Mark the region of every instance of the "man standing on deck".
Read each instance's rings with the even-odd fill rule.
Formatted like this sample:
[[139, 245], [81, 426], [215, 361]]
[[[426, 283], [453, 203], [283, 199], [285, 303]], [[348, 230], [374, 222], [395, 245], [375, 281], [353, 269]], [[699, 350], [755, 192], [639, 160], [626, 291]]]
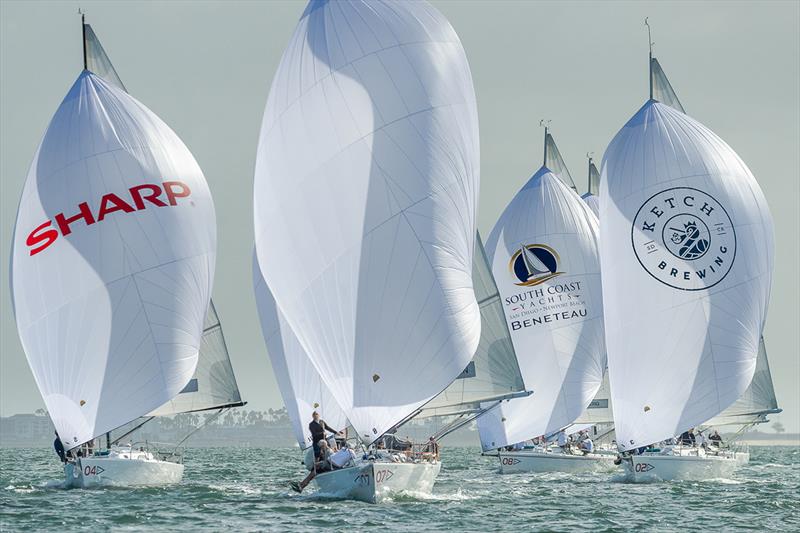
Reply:
[[314, 451], [315, 460], [319, 458], [320, 452], [319, 441], [326, 441], [325, 434], [326, 430], [336, 435], [342, 434], [341, 432], [334, 429], [327, 425], [324, 420], [321, 419], [318, 412], [314, 411], [312, 414], [312, 420], [309, 424], [309, 430], [311, 435]]

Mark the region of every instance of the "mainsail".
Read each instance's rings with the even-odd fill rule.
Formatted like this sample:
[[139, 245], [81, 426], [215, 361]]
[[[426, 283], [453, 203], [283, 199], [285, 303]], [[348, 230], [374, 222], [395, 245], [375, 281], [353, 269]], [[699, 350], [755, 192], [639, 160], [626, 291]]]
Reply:
[[475, 97], [467, 59], [455, 31], [438, 11], [425, 2], [310, 1], [281, 60], [267, 102], [258, 145], [254, 189], [255, 240], [259, 267], [285, 320], [363, 441], [370, 443], [444, 389], [467, 367], [479, 344], [480, 314], [473, 290], [472, 269], [479, 176], [479, 141]]
[[544, 167], [551, 171], [555, 175], [563, 181], [566, 185], [574, 190], [577, 190], [576, 186], [551, 134], [546, 126], [545, 131], [544, 158]]
[[598, 196], [599, 189], [600, 175], [590, 156], [588, 159], [588, 188], [586, 193], [582, 197], [582, 198], [590, 208], [595, 216], [599, 217], [599, 200]]
[[[503, 307], [526, 387], [534, 393], [529, 397], [509, 400], [477, 420], [483, 449], [489, 449], [516, 443], [532, 437], [557, 431], [577, 419], [590, 403], [601, 385], [606, 364], [604, 343], [599, 260], [597, 246], [597, 219], [581, 199], [547, 168], [543, 167], [529, 180], [508, 205], [489, 236], [486, 249], [503, 303]], [[525, 264], [527, 253], [535, 254], [538, 261], [547, 267], [546, 272], [531, 276]]]
[[318, 411], [328, 425], [339, 430], [344, 429], [348, 424], [346, 415], [320, 377], [311, 361], [276, 305], [272, 294], [263, 278], [254, 252], [253, 261], [253, 276], [254, 290], [263, 334], [274, 373], [298, 443], [304, 449], [312, 444], [308, 424], [314, 411]]
[[33, 160], [19, 204], [11, 258], [13, 300], [19, 335], [36, 381], [53, 422], [67, 448], [75, 447], [153, 410], [180, 393], [194, 372], [212, 286], [216, 252], [216, 223], [213, 203], [204, 176], [188, 149], [168, 126], [133, 97], [85, 69], [71, 88], [50, 122]]
[[666, 439], [713, 418], [737, 400], [747, 388], [754, 374], [761, 330], [765, 320], [771, 283], [774, 251], [772, 220], [762, 192], [747, 166], [727, 144], [706, 127], [685, 114], [655, 59], [651, 63], [651, 99], [633, 116], [611, 142], [604, 157], [601, 184], [601, 256], [609, 366], [618, 444], [623, 451]]
[[122, 90], [128, 92], [117, 73], [113, 65], [92, 28], [90, 24], [86, 24], [82, 19], [83, 25], [83, 40], [85, 65], [85, 69], [93, 73]]
[[[220, 321], [212, 300], [207, 311], [196, 371], [188, 383], [176, 397], [152, 412], [147, 416], [163, 416], [192, 411], [198, 411], [243, 405], [229, 356]], [[91, 26], [82, 17], [84, 52], [86, 69], [127, 93], [127, 90]]]
[[212, 300], [206, 314], [196, 370], [189, 382], [177, 395], [168, 402], [149, 414], [149, 416], [164, 416], [182, 413], [241, 406], [244, 405], [238, 387], [220, 322]]
[[655, 100], [671, 107], [683, 113], [686, 113], [657, 59], [651, 55], [650, 60], [650, 70], [652, 93], [651, 98]]
[[710, 420], [705, 422], [702, 426], [741, 425], [747, 425], [767, 422], [767, 415], [778, 413], [782, 411], [778, 406], [763, 337], [759, 341], [759, 349], [754, 374], [749, 386], [741, 396], [732, 405]]

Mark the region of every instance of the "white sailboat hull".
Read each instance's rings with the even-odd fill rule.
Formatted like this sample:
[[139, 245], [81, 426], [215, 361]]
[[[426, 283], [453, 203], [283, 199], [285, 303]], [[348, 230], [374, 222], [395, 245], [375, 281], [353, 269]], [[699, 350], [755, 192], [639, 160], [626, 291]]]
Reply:
[[137, 452], [131, 453], [119, 453], [113, 452], [106, 456], [94, 456], [81, 458], [78, 462], [65, 465], [65, 485], [69, 488], [95, 488], [111, 486], [124, 487], [162, 486], [180, 483], [183, 477], [184, 465], [179, 463], [159, 460], [147, 452]]
[[387, 497], [400, 493], [430, 494], [441, 467], [441, 463], [391, 463], [377, 462], [358, 465], [317, 475], [314, 480], [319, 490], [318, 494], [337, 498], [357, 500], [369, 503], [376, 503]]
[[749, 459], [749, 454], [740, 452], [722, 455], [707, 455], [703, 454], [691, 455], [671, 455], [645, 454], [630, 457], [622, 461], [627, 481], [636, 482], [650, 482], [680, 480], [701, 480], [730, 477], [738, 465], [745, 464]]
[[516, 451], [512, 452], [499, 452], [500, 472], [504, 474], [530, 472], [558, 472], [577, 473], [599, 471], [611, 471], [615, 469], [614, 461], [615, 455], [602, 454], [576, 455], [535, 451]]

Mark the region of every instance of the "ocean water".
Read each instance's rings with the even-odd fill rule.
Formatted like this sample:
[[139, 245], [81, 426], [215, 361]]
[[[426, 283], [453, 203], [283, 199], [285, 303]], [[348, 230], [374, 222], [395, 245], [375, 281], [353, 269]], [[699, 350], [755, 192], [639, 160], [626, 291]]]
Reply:
[[0, 531], [127, 531], [156, 530], [189, 532], [205, 530], [254, 531], [460, 531], [674, 531], [688, 526], [690, 531], [768, 530], [800, 532], [800, 447], [751, 447], [751, 461], [731, 478], [697, 482], [673, 482], [631, 486], [612, 474], [548, 474], [498, 475], [496, 458], [481, 457], [475, 448], [443, 448], [443, 467], [431, 497], [404, 496], [377, 505], [324, 499], [307, 492], [299, 496], [288, 489], [288, 481], [304, 477], [297, 449], [190, 449], [186, 451], [184, 483], [170, 488], [75, 490], [60, 490], [61, 470], [54, 454], [48, 449], [0, 449]]

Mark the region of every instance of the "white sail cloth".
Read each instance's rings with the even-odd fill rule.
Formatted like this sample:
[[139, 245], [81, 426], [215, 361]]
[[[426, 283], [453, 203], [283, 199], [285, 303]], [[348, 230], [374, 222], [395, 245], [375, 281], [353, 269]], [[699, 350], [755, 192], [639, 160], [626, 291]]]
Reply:
[[253, 262], [253, 285], [263, 334], [274, 373], [298, 443], [302, 449], [313, 444], [308, 426], [314, 411], [318, 412], [328, 425], [338, 430], [344, 430], [348, 424], [347, 417], [320, 377], [311, 361], [278, 308], [270, 290], [263, 278], [254, 253]]
[[[148, 414], [148, 416], [164, 416], [187, 412], [208, 410], [228, 406], [243, 405], [229, 356], [220, 321], [212, 300], [209, 304], [206, 316], [196, 370], [189, 382], [175, 398]], [[126, 92], [128, 92], [98, 38], [89, 24], [84, 24], [84, 43], [87, 70], [102, 78], [107, 82]]]
[[597, 220], [579, 196], [545, 167], [536, 173], [507, 206], [487, 240], [486, 250], [503, 302], [503, 307], [526, 387], [534, 392], [530, 396], [505, 402], [477, 420], [483, 449], [489, 449], [519, 442], [535, 436], [554, 432], [573, 422], [586, 408], [600, 387], [606, 363], [604, 346], [600, 270], [597, 243]]
[[504, 314], [501, 298], [489, 265], [479, 233], [477, 234], [473, 263], [473, 285], [481, 316], [481, 333], [479, 345], [473, 358], [461, 374], [441, 393], [425, 405], [422, 411], [415, 419], [459, 413], [468, 413], [475, 414], [482, 409], [491, 408], [492, 403], [524, 393], [525, 387]]
[[588, 179], [588, 189], [586, 193], [580, 197], [582, 198], [590, 208], [594, 215], [599, 218], [599, 196], [598, 198], [600, 176], [598, 170], [590, 158], [589, 162]]
[[736, 401], [722, 412], [710, 420], [705, 422], [702, 426], [743, 425], [767, 422], [767, 415], [782, 412], [778, 406], [763, 337], [759, 341], [759, 348], [754, 375], [748, 387]]
[[163, 416], [244, 405], [233, 370], [221, 324], [212, 300], [206, 313], [196, 369], [188, 383], [177, 396], [148, 415], [150, 416]]
[[754, 373], [760, 334], [768, 306], [774, 251], [772, 222], [764, 196], [746, 165], [723, 140], [697, 121], [671, 107], [651, 100], [646, 103], [613, 139], [604, 156], [601, 181], [600, 234], [606, 332], [611, 387], [618, 444], [623, 451], [660, 441], [709, 420], [735, 401], [747, 387]]
[[33, 160], [19, 205], [12, 252], [12, 288], [18, 330], [26, 355], [51, 417], [68, 449], [143, 415], [166, 402], [186, 386], [194, 370], [214, 273], [216, 234], [214, 206], [203, 174], [188, 149], [168, 126], [133, 97], [85, 70], [76, 81], [53, 117]]
[[371, 442], [442, 390], [462, 372], [476, 350], [480, 333], [480, 317], [471, 280], [479, 174], [479, 143], [475, 97], [466, 57], [455, 31], [439, 12], [425, 2], [311, 2], [300, 20], [275, 75], [263, 118], [257, 155], [254, 190], [255, 239], [260, 269], [286, 320], [362, 439]]

